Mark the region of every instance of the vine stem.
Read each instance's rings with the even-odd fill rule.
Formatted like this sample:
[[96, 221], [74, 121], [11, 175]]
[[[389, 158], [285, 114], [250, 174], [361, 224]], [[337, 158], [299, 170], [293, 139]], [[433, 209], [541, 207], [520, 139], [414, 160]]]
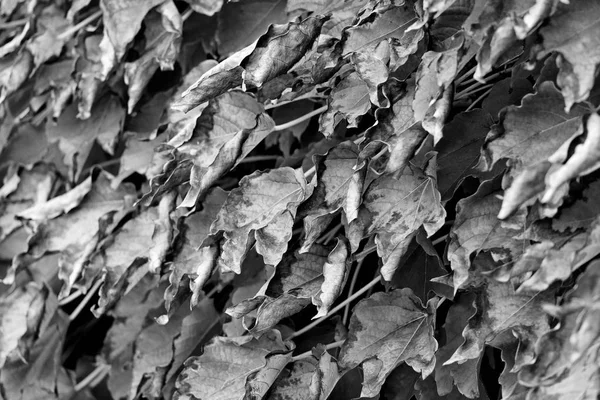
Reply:
[[262, 156], [253, 156], [247, 157], [240, 161], [237, 165], [242, 164], [254, 162], [265, 161], [270, 161], [279, 159], [282, 156], [278, 155], [266, 155]]
[[74, 392], [78, 392], [84, 389], [88, 386], [94, 381], [100, 381], [111, 369], [110, 365], [104, 364], [100, 364], [89, 374], [85, 378], [79, 382], [74, 386]]
[[310, 324], [299, 330], [293, 333], [285, 339], [291, 339], [299, 336], [307, 332], [324, 321], [351, 302], [373, 287], [380, 282], [381, 278], [378, 274], [378, 276], [354, 294], [335, 307], [331, 310], [324, 316], [316, 320]]
[[354, 260], [361, 260], [363, 259], [370, 254], [376, 251], [377, 247], [376, 245], [373, 245], [365, 249], [361, 252], [354, 255]]
[[[348, 294], [349, 293], [351, 295], [353, 291], [355, 286], [361, 269], [365, 258], [363, 258], [358, 262], [351, 281]], [[345, 327], [347, 324], [348, 319], [350, 310], [350, 302], [349, 302], [345, 305], [344, 310], [344, 312], [342, 322], [342, 323]]]
[[280, 125], [275, 126], [273, 131], [280, 131], [284, 130], [301, 123], [311, 118], [316, 115], [320, 114], [324, 112], [328, 109], [328, 105], [325, 105], [306, 114], [296, 119]]
[[24, 19], [14, 20], [15, 21], [1, 22], [0, 25], [0, 30], [9, 29], [25, 25], [29, 20], [28, 18], [22, 18]]
[[72, 321], [78, 316], [93, 296], [95, 293], [100, 287], [103, 282], [103, 280], [102, 279], [98, 279], [90, 289], [84, 298], [79, 304], [75, 310], [69, 315], [69, 320]]
[[78, 289], [66, 297], [59, 301], [59, 306], [63, 306], [69, 303], [82, 295], [83, 295], [83, 293], [81, 289]]
[[467, 80], [469, 76], [472, 76], [476, 70], [477, 66], [478, 65], [476, 65], [455, 80], [455, 84], [456, 86], [460, 85], [463, 81]]
[[448, 235], [449, 234], [447, 234], [433, 241], [432, 242], [433, 245], [437, 245], [437, 244], [441, 243], [447, 239]]
[[299, 96], [296, 98], [286, 101], [264, 105], [264, 109], [267, 110], [272, 109], [299, 101], [312, 99], [323, 98], [319, 96], [310, 95], [312, 94], [308, 93], [307, 94]]
[[[291, 362], [293, 362], [304, 359], [308, 358], [313, 355], [312, 354], [312, 350], [303, 353], [299, 355], [292, 357]], [[345, 341], [346, 340], [341, 340], [329, 344], [325, 346], [325, 350], [330, 350], [336, 348], [341, 347]]]
[[483, 93], [469, 105], [469, 106], [465, 111], [465, 112], [469, 111], [481, 100], [488, 95], [489, 95], [492, 90], [492, 88], [490, 88]]
[[483, 90], [491, 89], [493, 85], [492, 83], [488, 84], [485, 84], [474, 89], [470, 90], [466, 90], [456, 94], [455, 100], [461, 100], [467, 97]]
[[95, 20], [102, 15], [102, 10], [98, 10], [86, 18], [81, 21], [77, 24], [68, 29], [57, 36], [57, 40], [63, 40], [69, 38], [73, 34], [77, 32], [86, 26], [90, 24]]

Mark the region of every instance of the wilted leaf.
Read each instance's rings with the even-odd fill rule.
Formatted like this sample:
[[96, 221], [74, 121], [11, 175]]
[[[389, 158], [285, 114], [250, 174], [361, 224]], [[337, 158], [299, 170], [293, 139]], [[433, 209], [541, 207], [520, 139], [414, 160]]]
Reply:
[[356, 72], [352, 72], [333, 88], [331, 95], [331, 100], [328, 109], [320, 118], [320, 124], [322, 133], [327, 137], [331, 136], [339, 122], [346, 118], [350, 127], [356, 127], [361, 116], [368, 112], [371, 107], [369, 96], [369, 89], [367, 85], [359, 76]]
[[499, 347], [517, 337], [522, 347], [522, 357], [526, 357], [514, 368], [517, 370], [528, 361], [526, 349], [532, 346], [543, 333], [549, 329], [548, 320], [542, 309], [543, 304], [553, 298], [554, 292], [550, 290], [529, 295], [517, 294], [510, 283], [498, 283], [494, 281], [489, 281], [477, 294], [475, 305], [477, 312], [470, 319], [462, 334], [465, 340], [444, 364], [462, 363], [470, 360], [479, 358], [486, 344]]
[[546, 191], [541, 201], [546, 202], [551, 200], [562, 185], [577, 177], [586, 175], [594, 171], [600, 167], [599, 161], [600, 157], [600, 116], [595, 113], [591, 113], [587, 119], [585, 127], [586, 136], [584, 141], [576, 147], [574, 152], [566, 162], [557, 169], [550, 172], [546, 178]]
[[538, 57], [542, 57], [552, 51], [557, 51], [561, 55], [556, 59], [560, 69], [557, 81], [562, 90], [565, 105], [568, 110], [576, 103], [587, 99], [594, 84], [595, 72], [600, 61], [600, 29], [598, 25], [600, 18], [600, 5], [592, 0], [583, 0], [570, 4], [558, 2], [555, 15], [551, 18], [549, 23], [540, 30], [543, 40], [544, 51]]
[[134, 62], [125, 63], [125, 72], [124, 79], [128, 87], [128, 114], [132, 113], [148, 83], [158, 68], [162, 70], [172, 70], [178, 55], [181, 42], [182, 28], [183, 23], [180, 15], [173, 1], [167, 1], [158, 7], [156, 12], [150, 12], [145, 20], [145, 36], [147, 44], [144, 54]]
[[202, 203], [203, 207], [202, 211], [194, 213], [184, 219], [182, 231], [179, 236], [180, 246], [172, 262], [169, 280], [170, 285], [165, 293], [165, 307], [169, 312], [170, 304], [174, 299], [181, 285], [187, 281], [183, 277], [188, 276], [190, 281], [189, 285], [193, 292], [192, 305], [196, 303], [202, 288], [212, 273], [216, 263], [216, 250], [213, 246], [203, 247], [203, 243], [209, 235], [210, 226], [227, 197], [227, 192], [215, 187]]
[[[265, 334], [259, 339], [254, 339], [250, 336], [233, 338], [215, 337], [210, 344], [205, 347], [202, 355], [188, 359], [183, 370], [177, 380], [177, 392], [173, 398], [180, 399], [209, 398], [217, 400], [222, 399], [243, 398], [248, 392], [247, 384], [253, 382], [255, 378], [266, 372], [265, 369], [274, 367], [271, 359], [286, 355], [291, 360], [292, 342], [283, 342], [279, 331], [272, 331]], [[285, 367], [279, 364], [278, 369]]]
[[274, 121], [267, 115], [263, 113], [257, 115], [255, 125], [247, 129], [243, 129], [235, 133], [232, 138], [221, 146], [211, 165], [205, 165], [206, 159], [196, 157], [195, 162], [190, 174], [190, 189], [179, 207], [193, 207], [197, 199], [203, 197], [211, 186], [220, 178], [247, 156], [264, 138], [272, 132], [275, 126]]
[[91, 118], [84, 120], [77, 119], [77, 108], [75, 104], [70, 105], [63, 113], [56, 123], [49, 121], [46, 127], [46, 132], [49, 142], [58, 142], [60, 150], [64, 153], [64, 161], [71, 169], [75, 181], [79, 176], [93, 146], [94, 142], [98, 142], [107, 153], [113, 154], [125, 120], [125, 112], [116, 96], [107, 95], [98, 100], [92, 110]]
[[567, 207], [561, 208], [558, 216], [552, 219], [552, 228], [561, 232], [568, 230], [573, 231], [584, 228], [588, 228], [600, 212], [596, 206], [595, 200], [600, 198], [600, 182], [595, 181], [582, 192], [582, 197], [578, 199], [572, 204]]
[[102, 278], [104, 283], [100, 289], [100, 297], [95, 313], [99, 316], [110, 307], [126, 292], [136, 285], [146, 272], [159, 273], [167, 253], [170, 249], [172, 236], [172, 222], [170, 218], [170, 213], [174, 207], [176, 194], [172, 193], [162, 198], [158, 207], [148, 209], [124, 224], [113, 237], [103, 243], [101, 251], [92, 261], [93, 266], [99, 263], [102, 267]]
[[371, 397], [378, 394], [386, 378], [400, 363], [405, 362], [425, 377], [433, 371], [435, 363], [434, 354], [438, 346], [433, 334], [434, 310], [430, 309], [435, 302], [424, 308], [419, 298], [415, 296], [409, 288], [383, 293], [376, 293], [356, 306], [350, 321], [349, 336], [342, 348], [340, 356], [340, 365], [346, 370], [362, 364], [364, 376], [362, 396]]
[[223, 55], [228, 55], [252, 43], [266, 32], [271, 24], [284, 23], [288, 21], [285, 14], [286, 0], [252, 0], [241, 2], [226, 2], [218, 15], [219, 21], [219, 26], [217, 34], [217, 39], [219, 43], [219, 52]]
[[535, 352], [537, 356], [534, 363], [525, 367], [519, 375], [520, 382], [531, 388], [528, 397], [532, 399], [549, 399], [556, 400], [568, 397], [591, 399], [597, 397], [600, 390], [600, 375], [597, 367], [599, 359], [598, 330], [599, 312], [593, 308], [599, 294], [598, 283], [598, 262], [593, 262], [579, 279], [576, 287], [568, 295], [565, 304], [559, 307], [549, 307], [560, 319], [560, 323], [553, 329], [540, 338], [536, 345]]
[[36, 22], [36, 35], [31, 39], [27, 45], [28, 50], [32, 53], [35, 67], [39, 66], [47, 61], [51, 58], [60, 54], [65, 43], [68, 37], [62, 37], [60, 34], [72, 25], [65, 17], [64, 12], [56, 5], [52, 4], [42, 10]]
[[[44, 296], [38, 285], [34, 283], [30, 283], [24, 287], [20, 287], [5, 295], [0, 298], [0, 310], [2, 310], [0, 322], [0, 357], [0, 367], [3, 367], [7, 361], [11, 361], [20, 358], [22, 351], [27, 349], [19, 349], [19, 344], [22, 337], [28, 333], [30, 326], [34, 326], [39, 323], [40, 314], [43, 310]], [[35, 336], [37, 332], [29, 332]]]
[[[122, 211], [133, 201], [134, 191], [131, 185], [123, 185], [116, 189], [112, 189], [109, 175], [105, 173], [100, 173], [95, 180], [90, 178], [91, 188], [80, 204], [70, 212], [59, 217], [40, 223], [37, 227], [34, 234], [28, 241], [28, 253], [36, 257], [40, 257], [48, 252], [61, 252], [59, 263], [59, 276], [64, 282], [62, 295], [68, 294], [72, 286], [82, 274], [84, 267], [96, 245], [105, 235], [105, 223], [110, 220], [112, 213]], [[19, 268], [19, 260], [14, 260], [13, 268]]]
[[324, 351], [320, 356], [318, 360], [311, 358], [295, 361], [292, 365], [290, 371], [284, 371], [274, 383], [268, 398], [268, 400], [303, 400], [307, 399], [316, 400], [324, 400], [328, 398], [341, 376], [340, 375], [336, 361], [328, 352]]
[[563, 143], [582, 131], [583, 127], [582, 116], [589, 111], [581, 105], [574, 106], [569, 113], [565, 113], [563, 98], [552, 82], [542, 82], [535, 94], [526, 95], [523, 99], [521, 106], [508, 106], [501, 112], [499, 125], [487, 137], [482, 153], [487, 170], [491, 169], [494, 164], [504, 157], [510, 159], [511, 170], [513, 174], [547, 159], [561, 147]]
[[253, 52], [240, 64], [245, 70], [244, 83], [250, 87], [257, 87], [285, 72], [304, 56], [307, 50], [309, 50], [319, 33], [326, 18], [320, 17], [310, 17], [300, 22], [291, 22], [286, 25], [272, 25], [266, 33], [259, 39]]
[[328, 313], [330, 308], [340, 294], [345, 284], [348, 272], [350, 268], [349, 256], [350, 250], [347, 241], [342, 239], [338, 239], [337, 244], [328, 256], [327, 260], [323, 266], [323, 281], [319, 293], [313, 297], [313, 303], [317, 304], [318, 313], [312, 318], [315, 319], [324, 316]]
[[195, 12], [211, 16], [219, 11], [223, 5], [223, 0], [185, 0]]
[[[423, 226], [429, 236], [435, 233], [444, 223], [446, 213], [440, 202], [440, 196], [433, 178], [426, 175], [417, 168], [409, 166], [400, 173], [384, 175], [373, 181], [364, 194], [364, 208], [369, 211], [370, 219], [367, 230], [367, 234], [377, 233], [377, 250], [384, 263], [383, 268], [389, 271], [394, 271], [393, 265], [406, 249], [418, 229]], [[392, 273], [384, 279], [391, 279]]]
[[124, 54], [128, 45], [134, 38], [140, 29], [144, 18], [149, 11], [156, 6], [164, 2], [166, 0], [152, 0], [148, 1], [140, 0], [131, 0], [124, 2], [117, 0], [101, 0], [100, 5], [103, 12], [104, 32], [104, 37], [100, 46], [104, 53], [102, 57], [103, 75], [105, 78], [113, 68], [116, 62], [120, 61]]
[[[293, 217], [296, 212], [298, 205], [310, 195], [309, 189], [302, 173], [289, 168], [281, 168], [266, 173], [256, 172], [240, 180], [239, 187], [231, 191], [226, 201], [211, 227], [211, 235], [223, 231], [224, 241], [221, 245], [221, 254], [219, 260], [219, 266], [224, 271], [240, 272], [240, 265], [246, 253], [250, 234], [266, 227], [282, 212], [289, 211]], [[256, 240], [260, 240], [260, 236], [257, 236]]]
[[[362, 195], [362, 185], [357, 187], [351, 183], [355, 175], [362, 176], [366, 171], [355, 171], [353, 167], [357, 164], [358, 148], [352, 141], [345, 141], [330, 150], [325, 156], [315, 155], [315, 163], [317, 179], [317, 185], [311, 197], [299, 208], [299, 214], [304, 217], [304, 223], [306, 235], [301, 251], [308, 250], [317, 238], [331, 221], [329, 217], [319, 222], [315, 222], [343, 208], [347, 216], [356, 211], [353, 206], [349, 211], [349, 206], [353, 205], [352, 199], [358, 196], [359, 203]], [[359, 189], [354, 192], [350, 192], [351, 189]]]
[[47, 165], [43, 164], [38, 164], [30, 170], [24, 169], [12, 176], [15, 181], [13, 185], [14, 189], [8, 194], [5, 190], [11, 183], [6, 181], [0, 190], [0, 208], [1, 212], [0, 221], [0, 242], [16, 229], [22, 225], [16, 218], [19, 214], [28, 209], [30, 210], [41, 204], [45, 204], [51, 193], [53, 186], [57, 180], [55, 173], [49, 169]]
[[30, 52], [26, 50], [21, 51], [0, 59], [0, 103], [3, 103], [6, 97], [14, 92], [21, 87], [28, 77], [33, 67], [33, 58]]
[[470, 359], [462, 363], [458, 363], [447, 365], [445, 364], [462, 344], [464, 340], [463, 335], [463, 331], [467, 326], [469, 321], [474, 315], [476, 311], [474, 304], [475, 299], [473, 295], [467, 294], [460, 297], [458, 302], [454, 303], [450, 308], [444, 325], [446, 342], [436, 353], [435, 377], [439, 394], [443, 396], [452, 392], [455, 385], [462, 394], [469, 398], [477, 398], [479, 395], [478, 379], [479, 359]]
[[448, 200], [453, 196], [456, 189], [466, 177], [480, 175], [476, 168], [479, 159], [481, 147], [492, 123], [490, 115], [480, 109], [459, 114], [450, 122], [445, 125], [442, 139], [437, 144], [435, 149], [438, 153], [437, 158], [437, 173], [438, 187], [443, 200]]
[[448, 250], [448, 258], [454, 274], [454, 286], [456, 291], [469, 280], [470, 256], [484, 250], [490, 250], [499, 257], [509, 262], [516, 259], [521, 254], [524, 242], [514, 238], [524, 230], [525, 218], [524, 212], [513, 216], [510, 220], [502, 221], [496, 218], [502, 202], [497, 196], [502, 192], [497, 189], [495, 181], [485, 181], [475, 194], [458, 202], [456, 218], [449, 235], [450, 239]]

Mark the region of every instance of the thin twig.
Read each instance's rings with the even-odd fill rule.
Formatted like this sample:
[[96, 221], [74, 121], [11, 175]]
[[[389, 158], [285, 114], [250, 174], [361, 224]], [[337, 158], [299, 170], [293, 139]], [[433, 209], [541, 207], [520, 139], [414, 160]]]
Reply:
[[15, 21], [1, 22], [0, 25], [0, 30], [12, 29], [13, 28], [22, 26], [26, 24], [29, 20], [28, 18], [22, 18], [24, 19], [14, 20]]
[[485, 97], [491, 92], [493, 88], [490, 88], [482, 94], [469, 105], [465, 111], [465, 112], [469, 111], [481, 100]]
[[[311, 357], [312, 355], [312, 350], [303, 353], [299, 355], [292, 357], [291, 362], [293, 362], [307, 358]], [[345, 341], [346, 340], [341, 340], [329, 344], [325, 346], [325, 350], [330, 350], [336, 348], [341, 347]]]
[[375, 245], [373, 245], [365, 249], [361, 252], [354, 255], [354, 260], [358, 261], [359, 260], [363, 259], [369, 255], [377, 250], [377, 246]]
[[317, 99], [324, 98], [320, 96], [315, 96], [311, 93], [307, 93], [307, 94], [299, 96], [293, 99], [287, 101], [283, 101], [275, 103], [265, 105], [263, 109], [267, 110], [279, 107], [296, 102], [303, 100]]
[[343, 226], [341, 222], [335, 226], [329, 231], [324, 234], [319, 238], [316, 241], [316, 243], [321, 244], [327, 244], [335, 235], [339, 229]]
[[194, 12], [192, 8], [190, 7], [182, 14], [181, 15], [182, 22], [185, 22], [193, 13]]
[[90, 289], [84, 298], [79, 304], [75, 310], [69, 315], [69, 320], [72, 321], [77, 317], [93, 296], [95, 293], [100, 287], [103, 282], [103, 279], [98, 279]]
[[57, 40], [64, 40], [68, 38], [73, 34], [77, 33], [80, 30], [93, 22], [102, 15], [102, 10], [98, 10], [77, 24], [68, 29], [57, 36]]
[[448, 235], [447, 234], [433, 241], [432, 242], [433, 245], [436, 245], [443, 242], [447, 239]]
[[287, 339], [291, 339], [299, 336], [307, 332], [324, 321], [351, 302], [360, 296], [368, 290], [373, 287], [380, 282], [381, 277], [378, 274], [378, 276], [354, 294], [335, 307], [331, 310], [324, 316], [316, 320], [310, 324], [299, 330], [291, 334]]
[[[365, 258], [361, 258], [363, 259], [359, 260], [355, 269], [350, 285], [348, 294], [351, 296], [355, 286], [362, 266]], [[350, 308], [350, 303], [347, 303], [344, 309], [344, 312], [342, 322], [343, 325], [346, 326], [348, 320]]]
[[473, 75], [476, 70], [477, 66], [476, 64], [474, 67], [473, 67], [469, 70], [459, 77], [454, 81], [455, 85], [456, 86], [460, 85], [463, 81], [465, 81], [468, 77]]
[[96, 378], [100, 376], [104, 377], [104, 375], [110, 371], [110, 366], [105, 364], [100, 364], [89, 374], [82, 380], [74, 386], [74, 392], [78, 392], [84, 389], [90, 385]]
[[494, 84], [490, 83], [491, 84], [485, 84], [469, 91], [466, 91], [466, 90], [456, 94], [455, 99], [456, 100], [461, 100], [483, 90], [491, 89], [492, 88]]
[[328, 109], [328, 106], [323, 106], [319, 108], [296, 119], [283, 124], [275, 126], [273, 131], [280, 131], [284, 130], [308, 120], [314, 116], [315, 116], [324, 112]]
[[83, 295], [83, 293], [81, 289], [78, 289], [72, 293], [68, 296], [59, 301], [59, 306], [63, 306], [69, 303], [82, 295]]
[[261, 156], [253, 156], [247, 157], [240, 161], [238, 164], [243, 164], [255, 162], [266, 161], [272, 161], [281, 158], [281, 156], [279, 155], [265, 155]]

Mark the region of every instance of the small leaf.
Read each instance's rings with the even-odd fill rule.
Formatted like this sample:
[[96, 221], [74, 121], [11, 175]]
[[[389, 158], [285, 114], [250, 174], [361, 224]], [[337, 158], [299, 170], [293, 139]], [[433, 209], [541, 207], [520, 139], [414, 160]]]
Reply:
[[425, 377], [433, 371], [435, 363], [434, 354], [438, 346], [433, 336], [433, 328], [434, 314], [422, 306], [420, 299], [414, 295], [409, 288], [385, 293], [376, 293], [356, 306], [350, 321], [349, 336], [341, 349], [340, 364], [344, 369], [350, 369], [362, 364], [364, 375], [363, 386], [361, 396], [372, 397], [378, 394], [386, 378], [400, 363], [405, 362]]
[[44, 8], [37, 17], [36, 23], [37, 33], [29, 42], [26, 46], [33, 56], [35, 67], [39, 66], [55, 56], [59, 56], [65, 43], [67, 38], [61, 37], [60, 34], [69, 28], [71, 24], [65, 17], [63, 11], [54, 4]]

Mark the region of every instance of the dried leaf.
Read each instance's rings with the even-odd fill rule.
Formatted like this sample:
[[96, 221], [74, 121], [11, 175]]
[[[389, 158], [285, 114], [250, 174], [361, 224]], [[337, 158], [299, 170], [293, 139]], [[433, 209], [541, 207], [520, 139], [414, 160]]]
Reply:
[[211, 235], [223, 231], [224, 241], [221, 245], [221, 255], [219, 259], [219, 265], [222, 270], [240, 273], [240, 265], [246, 253], [250, 233], [266, 227], [281, 213], [287, 210], [294, 216], [296, 212], [298, 205], [310, 195], [309, 189], [302, 173], [289, 168], [279, 168], [266, 173], [256, 172], [241, 179], [238, 188], [231, 191], [226, 202], [221, 209], [211, 227]]
[[560, 70], [557, 81], [565, 98], [564, 101], [567, 109], [571, 108], [573, 104], [587, 99], [594, 84], [595, 72], [600, 60], [599, 44], [600, 32], [597, 22], [600, 18], [600, 6], [594, 0], [584, 0], [571, 4], [558, 3], [555, 15], [551, 18], [549, 23], [539, 30], [543, 40], [544, 51], [539, 54], [539, 58], [552, 51], [560, 52], [560, 57], [556, 58]]
[[337, 244], [328, 256], [326, 262], [323, 266], [323, 281], [319, 293], [313, 297], [313, 303], [317, 306], [318, 312], [312, 319], [316, 319], [324, 316], [328, 313], [330, 308], [341, 293], [345, 284], [350, 267], [349, 253], [350, 251], [347, 241], [338, 238]]
[[492, 122], [490, 115], [480, 109], [459, 114], [450, 122], [445, 125], [442, 139], [437, 144], [435, 149], [438, 153], [437, 158], [437, 177], [439, 190], [443, 200], [448, 200], [453, 196], [456, 189], [467, 176], [480, 176], [476, 168], [479, 159], [481, 146], [484, 142], [485, 136], [489, 131]]
[[349, 127], [356, 127], [361, 116], [368, 112], [371, 107], [369, 95], [369, 89], [367, 85], [359, 76], [356, 72], [352, 72], [333, 88], [328, 109], [320, 118], [321, 132], [327, 137], [331, 136], [339, 122], [346, 118]]
[[489, 134], [482, 150], [482, 154], [487, 171], [501, 159], [509, 158], [513, 175], [528, 167], [546, 160], [562, 146], [564, 142], [582, 131], [583, 127], [582, 116], [589, 111], [584, 107], [576, 104], [568, 114], [564, 110], [564, 105], [562, 96], [552, 82], [543, 82], [538, 88], [537, 93], [524, 96], [521, 106], [510, 106], [505, 108], [501, 114], [498, 129]]
[[[237, 398], [244, 398], [249, 389], [246, 385], [262, 373], [268, 372], [264, 370], [274, 366], [271, 358], [287, 354], [290, 360], [293, 344], [289, 342], [283, 342], [279, 331], [272, 331], [257, 339], [247, 336], [234, 338], [216, 337], [205, 347], [202, 355], [188, 359], [183, 370], [177, 380], [177, 392], [174, 398], [180, 400], [198, 398], [224, 399]], [[284, 365], [278, 364], [282, 369]]]
[[576, 147], [574, 152], [566, 162], [557, 169], [548, 174], [546, 178], [546, 191], [542, 199], [543, 202], [550, 201], [555, 195], [561, 186], [575, 178], [589, 174], [600, 167], [598, 160], [600, 157], [600, 116], [595, 113], [591, 113], [587, 119], [585, 130], [586, 136], [584, 141]]
[[46, 127], [46, 134], [50, 143], [58, 142], [59, 148], [64, 154], [64, 161], [71, 169], [72, 176], [77, 180], [96, 140], [108, 154], [113, 154], [125, 120], [125, 112], [116, 96], [108, 95], [103, 97], [94, 105], [91, 118], [84, 120], [77, 119], [77, 106], [73, 104], [67, 107], [56, 123], [49, 122]]
[[477, 292], [475, 303], [477, 311], [470, 319], [462, 334], [465, 340], [444, 364], [462, 363], [468, 360], [478, 359], [487, 344], [497, 347], [501, 346], [508, 341], [513, 341], [516, 336], [521, 344], [524, 359], [512, 369], [518, 371], [528, 360], [526, 350], [528, 346], [532, 346], [541, 335], [549, 329], [548, 319], [542, 310], [542, 304], [553, 298], [554, 294], [553, 290], [527, 295], [517, 294], [510, 283], [497, 283], [493, 281], [488, 281], [481, 291]]
[[286, 0], [250, 0], [242, 2], [226, 2], [218, 15], [219, 23], [219, 27], [217, 33], [217, 39], [219, 43], [219, 52], [223, 55], [228, 55], [247, 46], [255, 41], [266, 32], [271, 24], [284, 23], [288, 21], [285, 12]]
[[458, 202], [456, 218], [449, 235], [450, 239], [448, 250], [448, 256], [454, 275], [454, 283], [455, 291], [469, 280], [470, 256], [484, 250], [491, 250], [508, 262], [517, 258], [521, 253], [524, 243], [514, 238], [524, 230], [525, 216], [522, 212], [505, 221], [498, 220], [496, 216], [501, 206], [501, 200], [496, 196], [502, 192], [495, 190], [495, 181], [485, 181], [475, 194]]
[[307, 50], [309, 50], [318, 35], [326, 17], [310, 17], [300, 22], [291, 22], [286, 25], [271, 25], [266, 33], [259, 39], [253, 52], [240, 65], [245, 69], [244, 82], [249, 87], [260, 87], [266, 82], [284, 73], [303, 57]]
[[104, 37], [102, 41], [101, 47], [105, 53], [102, 58], [103, 74], [105, 77], [112, 70], [116, 62], [120, 61], [124, 54], [128, 45], [134, 38], [140, 29], [144, 18], [149, 11], [156, 6], [160, 5], [165, 0], [154, 0], [148, 1], [138, 0], [134, 0], [123, 2], [116, 0], [101, 0], [100, 5], [103, 12], [104, 32]]
[[403, 361], [425, 377], [433, 371], [435, 363], [434, 353], [439, 345], [433, 336], [433, 311], [423, 307], [421, 301], [408, 288], [384, 293], [376, 293], [356, 306], [350, 321], [349, 336], [342, 348], [340, 356], [340, 364], [343, 369], [350, 369], [362, 364], [364, 375], [363, 386], [361, 396], [372, 397], [378, 394], [387, 376]]
[[[373, 181], [364, 194], [364, 207], [369, 211], [371, 220], [368, 226], [367, 234], [377, 233], [377, 252], [384, 260], [384, 268], [393, 272], [392, 265], [397, 261], [412, 239], [411, 235], [415, 234], [422, 225], [429, 236], [435, 233], [444, 223], [446, 213], [440, 202], [440, 195], [437, 189], [434, 179], [416, 168], [409, 166], [403, 170], [402, 174], [393, 174], [384, 175]], [[384, 278], [391, 279], [391, 274]]]

